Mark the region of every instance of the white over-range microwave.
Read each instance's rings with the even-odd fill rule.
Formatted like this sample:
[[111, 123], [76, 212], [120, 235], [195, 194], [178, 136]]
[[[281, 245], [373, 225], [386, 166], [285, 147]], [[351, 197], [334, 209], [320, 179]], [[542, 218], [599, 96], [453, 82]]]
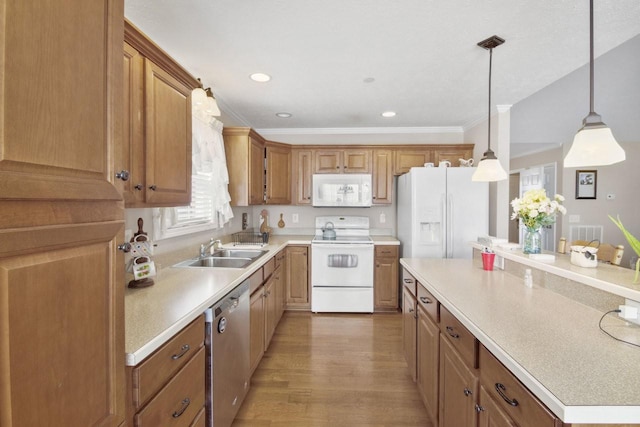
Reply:
[[313, 207], [370, 207], [372, 203], [372, 178], [371, 174], [314, 174], [312, 178], [312, 185], [313, 189], [312, 200]]

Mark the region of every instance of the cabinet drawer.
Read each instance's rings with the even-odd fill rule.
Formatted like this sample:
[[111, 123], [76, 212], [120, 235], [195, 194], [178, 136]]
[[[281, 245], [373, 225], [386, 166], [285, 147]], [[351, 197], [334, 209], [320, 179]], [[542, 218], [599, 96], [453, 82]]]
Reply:
[[159, 426], [170, 427], [185, 427], [190, 426], [204, 405], [205, 389], [205, 350], [203, 346], [196, 354], [171, 380], [135, 417], [135, 423], [137, 427], [155, 427]]
[[439, 318], [439, 304], [436, 298], [426, 289], [420, 284], [417, 288], [418, 299], [418, 304], [424, 308], [424, 309], [434, 322], [438, 323], [440, 319]]
[[375, 248], [375, 257], [392, 257], [397, 258], [398, 256], [398, 246], [390, 245], [376, 245]]
[[204, 316], [200, 316], [139, 365], [133, 369], [133, 399], [135, 407], [139, 408], [189, 360], [204, 343]]
[[442, 304], [440, 307], [440, 328], [443, 335], [451, 342], [467, 365], [474, 368], [478, 367], [478, 359], [477, 355], [478, 351], [478, 342], [471, 332], [450, 313]]
[[407, 270], [403, 269], [402, 272], [402, 285], [408, 289], [414, 297], [415, 295], [416, 297], [416, 286], [417, 282], [416, 280]]
[[483, 346], [480, 346], [479, 356], [480, 374], [481, 382], [498, 406], [521, 427], [553, 427], [555, 423], [555, 416], [498, 360]]
[[206, 420], [205, 409], [204, 406], [196, 416], [195, 420], [193, 422], [190, 427], [205, 427], [206, 425]]
[[256, 290], [263, 284], [264, 280], [263, 271], [263, 267], [261, 267], [256, 271], [249, 277], [250, 289], [250, 294], [252, 294]]
[[273, 272], [275, 268], [275, 256], [268, 261], [264, 264], [263, 268], [264, 272], [263, 271], [264, 280], [266, 280], [270, 277]]

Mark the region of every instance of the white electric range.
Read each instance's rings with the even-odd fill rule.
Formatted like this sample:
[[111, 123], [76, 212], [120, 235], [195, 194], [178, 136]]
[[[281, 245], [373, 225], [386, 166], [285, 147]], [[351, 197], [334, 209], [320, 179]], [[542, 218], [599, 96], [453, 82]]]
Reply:
[[[316, 221], [316, 233], [311, 245], [312, 261], [311, 285], [312, 283], [311, 308], [313, 312], [373, 312], [374, 302], [373, 288], [374, 270], [374, 246], [373, 241], [369, 235], [369, 218], [362, 216], [317, 216]], [[332, 224], [335, 234], [324, 231], [331, 228]]]

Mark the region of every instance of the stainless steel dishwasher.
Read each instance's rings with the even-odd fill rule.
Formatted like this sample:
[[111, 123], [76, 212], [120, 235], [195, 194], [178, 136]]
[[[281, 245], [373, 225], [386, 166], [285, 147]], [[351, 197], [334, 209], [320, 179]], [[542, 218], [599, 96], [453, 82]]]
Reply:
[[206, 377], [206, 419], [208, 427], [230, 427], [247, 393], [249, 386], [249, 357], [250, 333], [249, 324], [250, 307], [249, 282], [245, 281], [236, 287], [211, 308], [206, 311], [206, 333], [205, 340], [207, 356]]

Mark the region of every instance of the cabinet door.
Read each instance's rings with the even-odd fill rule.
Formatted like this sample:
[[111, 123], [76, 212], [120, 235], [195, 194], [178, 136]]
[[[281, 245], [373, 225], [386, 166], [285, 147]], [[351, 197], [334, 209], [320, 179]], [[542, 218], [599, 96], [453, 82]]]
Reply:
[[145, 123], [146, 177], [145, 202], [165, 206], [182, 206], [189, 205], [191, 200], [191, 170], [192, 164], [191, 137], [191, 89], [148, 59], [145, 59]]
[[398, 306], [398, 261], [397, 257], [376, 257], [374, 272], [374, 309], [379, 310], [397, 310]]
[[284, 313], [286, 302], [286, 273], [287, 269], [286, 262], [286, 249], [282, 249], [276, 256], [276, 260], [277, 266], [274, 272], [276, 283], [276, 291], [277, 309], [276, 324], [278, 323]]
[[341, 173], [342, 171], [343, 163], [342, 150], [316, 150], [314, 154], [315, 165], [314, 169], [314, 173]]
[[313, 158], [311, 150], [295, 150], [293, 169], [293, 184], [295, 196], [295, 203], [299, 205], [311, 205], [312, 185], [312, 173], [313, 175], [312, 164]]
[[265, 152], [263, 143], [256, 139], [250, 137], [249, 156], [249, 205], [261, 205], [264, 201], [264, 160]]
[[125, 42], [124, 47], [124, 77], [123, 84], [124, 88], [123, 117], [123, 136], [121, 145], [116, 147], [115, 162], [116, 172], [124, 170], [129, 172], [129, 177], [126, 181], [121, 179], [116, 180], [115, 184], [123, 194], [126, 206], [132, 206], [144, 204], [145, 184], [144, 145], [143, 88], [143, 73], [144, 59], [136, 49]]
[[431, 161], [431, 150], [426, 149], [418, 150], [413, 150], [401, 149], [396, 151], [395, 155], [394, 174], [399, 175], [409, 172], [411, 167], [422, 167], [426, 163]]
[[438, 166], [441, 161], [447, 160], [455, 167], [459, 167], [460, 165], [459, 159], [461, 158], [466, 160], [473, 157], [473, 149], [466, 146], [462, 147], [441, 148], [434, 150], [433, 154], [433, 158], [434, 166]]
[[417, 383], [422, 399], [434, 425], [437, 425], [438, 415], [439, 365], [439, 328], [431, 319], [423, 308], [419, 304], [418, 313], [417, 336]]
[[276, 146], [266, 146], [266, 204], [274, 204], [287, 205], [291, 203], [291, 148]]
[[372, 151], [370, 150], [348, 149], [343, 151], [343, 173], [371, 173], [371, 163]]
[[4, 61], [0, 61], [2, 122], [0, 135], [0, 426], [11, 427], [50, 424], [70, 426], [117, 426], [124, 422], [124, 282], [123, 257], [115, 248], [123, 239], [124, 214], [121, 194], [113, 183], [114, 144], [122, 137], [123, 2], [93, 1], [45, 2], [6, 0], [2, 2], [0, 36]]
[[403, 287], [403, 350], [413, 382], [416, 381], [416, 308], [416, 300], [414, 296], [407, 287]]
[[265, 307], [264, 288], [262, 286], [252, 294], [250, 298], [250, 372], [253, 373], [260, 361], [264, 353], [265, 343]]
[[308, 246], [290, 246], [286, 248], [287, 254], [287, 258], [286, 262], [287, 268], [286, 307], [289, 309], [306, 309], [310, 308], [309, 278], [308, 259]]
[[439, 427], [476, 427], [476, 419], [475, 404], [477, 398], [478, 380], [474, 372], [468, 367], [448, 340], [441, 335], [440, 342], [439, 415]]
[[372, 203], [381, 205], [393, 203], [393, 161], [392, 163], [393, 153], [391, 150], [373, 150], [373, 159], [372, 176], [373, 184]]
[[264, 286], [265, 306], [265, 327], [264, 331], [265, 335], [264, 345], [264, 349], [266, 352], [270, 343], [276, 327], [277, 305], [277, 299], [275, 281], [275, 272], [267, 281]]
[[483, 386], [480, 386], [479, 403], [477, 408], [478, 416], [478, 427], [517, 427], [517, 424], [510, 419], [506, 413], [502, 411], [499, 407], [486, 391]]

